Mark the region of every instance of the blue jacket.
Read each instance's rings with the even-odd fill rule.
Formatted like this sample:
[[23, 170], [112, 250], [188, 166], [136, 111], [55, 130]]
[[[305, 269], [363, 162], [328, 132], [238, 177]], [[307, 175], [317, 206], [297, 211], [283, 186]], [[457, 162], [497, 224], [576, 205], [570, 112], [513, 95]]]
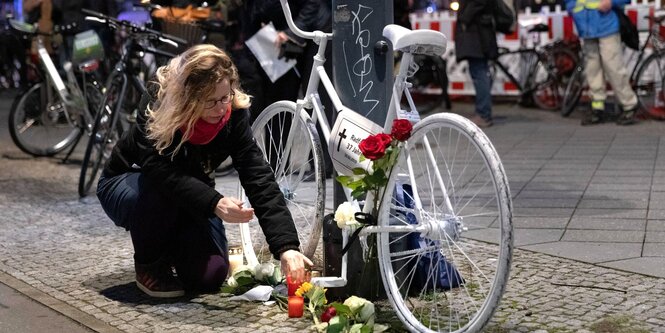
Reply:
[[618, 17], [614, 10], [623, 10], [624, 5], [631, 2], [628, 0], [612, 0], [612, 10], [604, 13], [600, 12], [597, 8], [601, 0], [566, 0], [566, 8], [573, 18], [578, 32], [578, 36], [583, 39], [592, 38], [599, 38], [611, 35], [619, 32], [619, 22]]

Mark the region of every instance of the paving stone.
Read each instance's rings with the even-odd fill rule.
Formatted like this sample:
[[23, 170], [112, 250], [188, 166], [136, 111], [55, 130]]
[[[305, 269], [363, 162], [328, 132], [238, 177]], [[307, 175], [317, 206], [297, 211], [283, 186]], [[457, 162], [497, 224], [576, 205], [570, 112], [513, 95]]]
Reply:
[[577, 206], [579, 208], [599, 208], [622, 209], [648, 209], [648, 202], [641, 200], [581, 200]]
[[665, 231], [665, 220], [648, 220], [646, 230], [649, 231]]
[[646, 218], [647, 210], [643, 209], [611, 209], [589, 208], [579, 208], [575, 210], [573, 217], [584, 217], [607, 218], [617, 218], [638, 219], [642, 219]]
[[665, 209], [649, 209], [648, 214], [648, 219], [661, 219], [665, 220]]
[[645, 221], [641, 219], [617, 219], [603, 218], [581, 217], [573, 217], [567, 227], [567, 229], [586, 229], [609, 230], [645, 230]]
[[659, 231], [648, 232], [645, 241], [647, 243], [665, 243], [665, 232]]
[[562, 239], [563, 241], [580, 242], [613, 242], [642, 243], [644, 240], [644, 231], [607, 230], [567, 230], [564, 234]]
[[641, 243], [621, 243], [599, 242], [595, 243], [589, 242], [579, 242], [561, 241], [552, 243], [523, 246], [524, 249], [535, 251], [566, 258], [573, 258], [584, 262], [593, 263], [603, 262], [622, 259], [639, 257], [641, 253]]
[[665, 257], [637, 257], [639, 258], [620, 260], [602, 263], [601, 265], [613, 268], [632, 271], [647, 275], [658, 277], [665, 278]]
[[[549, 229], [556, 228], [560, 229], [564, 229], [569, 222], [569, 218], [561, 217], [562, 218], [552, 217], [513, 217], [513, 224], [514, 228], [522, 228]], [[664, 222], [664, 231], [665, 229], [665, 220]]]

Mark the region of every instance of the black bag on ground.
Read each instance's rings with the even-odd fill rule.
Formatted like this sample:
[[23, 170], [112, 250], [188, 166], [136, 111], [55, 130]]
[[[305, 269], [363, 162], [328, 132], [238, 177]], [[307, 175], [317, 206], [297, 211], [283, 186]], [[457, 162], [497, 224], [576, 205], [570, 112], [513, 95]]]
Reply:
[[620, 33], [622, 42], [628, 47], [635, 50], [639, 50], [639, 35], [638, 31], [636, 27], [622, 9], [616, 9], [614, 10], [618, 17], [620, 26]]
[[510, 7], [506, 4], [504, 0], [495, 0], [494, 20], [495, 30], [498, 32], [505, 34], [512, 34], [515, 29], [515, 16], [513, 12]]

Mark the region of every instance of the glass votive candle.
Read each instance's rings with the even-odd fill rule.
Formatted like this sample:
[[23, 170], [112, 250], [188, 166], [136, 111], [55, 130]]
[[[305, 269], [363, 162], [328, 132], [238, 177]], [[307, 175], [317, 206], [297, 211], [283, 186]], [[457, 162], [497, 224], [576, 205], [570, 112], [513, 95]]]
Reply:
[[288, 297], [295, 296], [295, 293], [302, 283], [302, 281], [297, 281], [293, 280], [290, 276], [287, 276], [286, 280], [287, 284], [287, 293]]
[[229, 261], [229, 275], [231, 275], [235, 269], [242, 265], [243, 265], [243, 251], [241, 246], [230, 246], [228, 251]]
[[304, 308], [304, 298], [299, 296], [289, 296], [288, 299], [288, 316], [291, 318], [299, 318], [303, 316]]

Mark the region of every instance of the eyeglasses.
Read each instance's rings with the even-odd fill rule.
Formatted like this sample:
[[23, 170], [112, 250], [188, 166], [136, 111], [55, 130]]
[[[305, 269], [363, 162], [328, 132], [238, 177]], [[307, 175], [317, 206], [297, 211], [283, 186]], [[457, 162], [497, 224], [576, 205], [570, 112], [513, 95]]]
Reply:
[[213, 108], [219, 103], [226, 105], [232, 102], [234, 95], [234, 93], [228, 93], [230, 94], [224, 96], [220, 99], [216, 100], [208, 100], [204, 102], [204, 108], [208, 109], [212, 109]]

